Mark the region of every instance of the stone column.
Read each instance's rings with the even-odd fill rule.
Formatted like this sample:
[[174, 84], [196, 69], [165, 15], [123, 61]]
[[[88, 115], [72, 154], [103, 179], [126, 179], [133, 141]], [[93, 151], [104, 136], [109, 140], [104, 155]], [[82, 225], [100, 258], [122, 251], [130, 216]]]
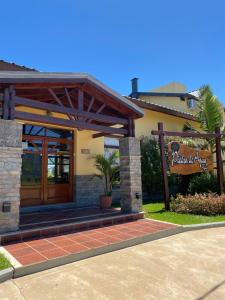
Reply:
[[142, 191], [141, 172], [140, 149], [140, 142], [137, 138], [131, 137], [120, 138], [120, 173], [121, 183], [120, 187], [121, 191], [121, 209], [123, 213], [136, 213], [141, 211], [142, 203]]
[[19, 223], [20, 195], [20, 186], [21, 166], [22, 158], [21, 160], [22, 148], [22, 125], [17, 123], [16, 121], [6, 120], [0, 119], [0, 232], [14, 231], [18, 229]]

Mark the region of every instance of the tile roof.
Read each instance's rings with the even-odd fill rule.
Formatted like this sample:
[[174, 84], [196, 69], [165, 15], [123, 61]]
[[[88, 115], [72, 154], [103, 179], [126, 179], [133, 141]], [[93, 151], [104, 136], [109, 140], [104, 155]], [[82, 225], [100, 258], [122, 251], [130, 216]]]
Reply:
[[160, 112], [176, 116], [181, 117], [192, 120], [196, 120], [196, 118], [194, 115], [194, 114], [171, 108], [158, 104], [154, 103], [138, 98], [134, 98], [127, 96], [125, 96], [125, 97], [141, 107], [144, 108], [151, 110]]
[[36, 71], [37, 73], [37, 70], [33, 68], [30, 68], [25, 66], [19, 65], [13, 62], [9, 62], [2, 60], [0, 60], [0, 71]]

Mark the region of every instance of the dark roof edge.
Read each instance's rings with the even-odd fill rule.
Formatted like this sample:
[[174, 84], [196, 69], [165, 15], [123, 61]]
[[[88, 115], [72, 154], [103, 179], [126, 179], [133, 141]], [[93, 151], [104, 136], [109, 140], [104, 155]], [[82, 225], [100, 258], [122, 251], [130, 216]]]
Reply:
[[135, 92], [137, 93], [132, 93], [128, 96], [136, 99], [140, 97], [140, 96], [144, 96], [161, 97], [178, 97], [182, 99], [183, 101], [186, 97], [186, 99], [192, 99], [199, 100], [199, 98], [189, 93], [181, 93], [163, 92]]

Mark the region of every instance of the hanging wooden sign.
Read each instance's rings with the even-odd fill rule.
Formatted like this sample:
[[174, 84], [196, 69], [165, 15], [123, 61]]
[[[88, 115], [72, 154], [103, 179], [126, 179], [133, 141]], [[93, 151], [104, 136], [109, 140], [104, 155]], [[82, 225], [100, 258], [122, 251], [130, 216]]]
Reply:
[[200, 172], [207, 172], [213, 170], [213, 166], [212, 153], [207, 150], [197, 150], [193, 148], [187, 146], [178, 142], [171, 142], [168, 146], [169, 153], [170, 169], [171, 173], [174, 173], [183, 175], [187, 175]]

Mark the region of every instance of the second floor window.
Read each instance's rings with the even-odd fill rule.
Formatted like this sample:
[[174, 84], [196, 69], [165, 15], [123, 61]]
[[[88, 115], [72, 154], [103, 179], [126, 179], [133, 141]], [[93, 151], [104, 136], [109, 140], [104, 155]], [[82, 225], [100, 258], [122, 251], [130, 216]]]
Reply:
[[196, 107], [196, 100], [194, 99], [188, 99], [187, 102], [188, 109], [189, 107], [191, 109]]

